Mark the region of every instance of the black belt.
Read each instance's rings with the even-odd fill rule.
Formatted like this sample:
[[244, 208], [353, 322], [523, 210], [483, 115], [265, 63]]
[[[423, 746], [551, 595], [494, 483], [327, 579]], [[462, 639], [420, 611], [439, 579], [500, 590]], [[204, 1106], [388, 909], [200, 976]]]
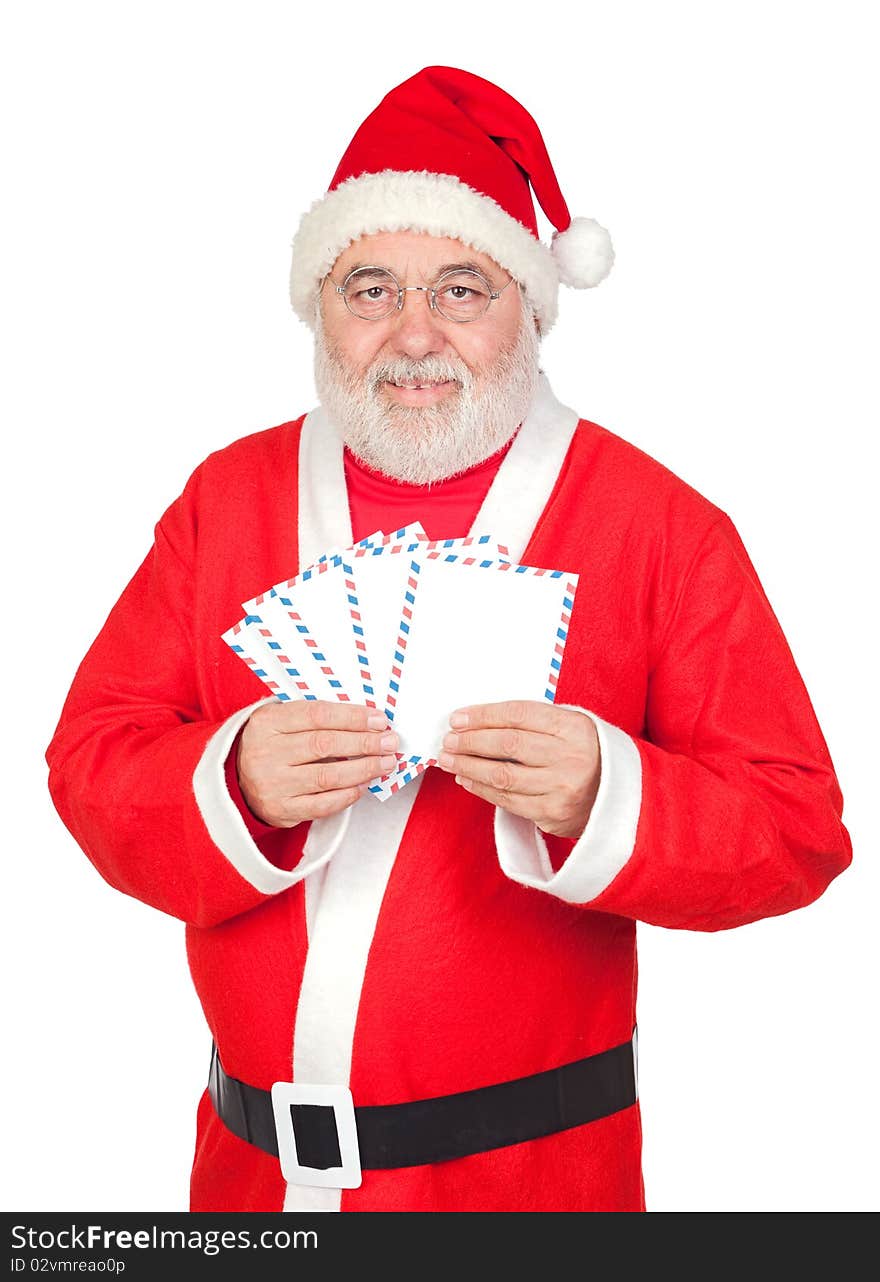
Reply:
[[[542, 1137], [590, 1122], [630, 1107], [637, 1099], [634, 1042], [630, 1042], [560, 1067], [494, 1085], [444, 1096], [388, 1105], [354, 1107], [356, 1142], [362, 1169], [383, 1169], [420, 1165], [458, 1158]], [[227, 1076], [213, 1047], [208, 1091], [217, 1115], [235, 1135], [273, 1155], [280, 1156], [272, 1093]], [[337, 1110], [331, 1105], [292, 1102], [281, 1107], [286, 1126], [288, 1110], [298, 1165], [322, 1173], [342, 1166]]]

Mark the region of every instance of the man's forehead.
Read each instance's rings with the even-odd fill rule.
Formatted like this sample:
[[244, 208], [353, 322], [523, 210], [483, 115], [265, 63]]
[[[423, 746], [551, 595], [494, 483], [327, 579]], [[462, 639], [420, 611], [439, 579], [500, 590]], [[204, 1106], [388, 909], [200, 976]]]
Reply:
[[374, 233], [362, 236], [352, 242], [337, 258], [331, 273], [335, 278], [364, 266], [385, 266], [395, 272], [428, 278], [451, 268], [467, 268], [482, 272], [491, 278], [503, 273], [503, 268], [491, 257], [456, 239], [409, 231]]

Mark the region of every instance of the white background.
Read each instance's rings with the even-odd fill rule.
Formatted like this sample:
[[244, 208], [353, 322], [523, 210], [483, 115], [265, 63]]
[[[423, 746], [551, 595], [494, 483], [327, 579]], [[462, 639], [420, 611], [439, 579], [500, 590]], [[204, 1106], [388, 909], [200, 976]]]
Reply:
[[545, 343], [544, 364], [559, 398], [656, 456], [730, 514], [744, 538], [804, 675], [842, 783], [855, 862], [812, 907], [715, 936], [639, 928], [641, 1079], [648, 1206], [651, 1211], [877, 1211], [876, 522], [878, 248], [876, 43], [870, 3], [598, 3], [517, 9], [507, 4], [335, 4], [194, 2], [10, 5], [0, 35], [4, 198], [2, 212], [4, 579], [7, 613], [4, 679], [3, 1208], [28, 1211], [186, 1209], [196, 1102], [208, 1073], [209, 1037], [186, 970], [182, 925], [106, 887], [62, 825], [48, 798], [43, 754], [77, 665], [151, 542], [153, 525], [200, 459], [238, 436], [297, 416], [314, 405], [310, 336], [288, 308], [289, 245], [301, 213], [323, 192], [354, 129], [388, 89], [431, 62], [461, 65], [503, 86], [537, 116], [572, 213], [596, 218], [611, 230], [618, 261], [598, 290], [562, 293], [560, 323]]

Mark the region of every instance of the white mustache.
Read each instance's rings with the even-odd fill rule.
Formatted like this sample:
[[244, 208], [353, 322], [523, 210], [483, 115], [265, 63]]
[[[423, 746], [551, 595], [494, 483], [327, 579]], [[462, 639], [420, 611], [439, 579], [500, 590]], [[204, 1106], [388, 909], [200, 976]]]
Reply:
[[473, 377], [466, 365], [434, 357], [418, 361], [403, 359], [378, 363], [367, 372], [366, 381], [371, 392], [375, 392], [384, 382], [407, 383], [427, 383], [453, 381], [466, 390], [473, 385]]

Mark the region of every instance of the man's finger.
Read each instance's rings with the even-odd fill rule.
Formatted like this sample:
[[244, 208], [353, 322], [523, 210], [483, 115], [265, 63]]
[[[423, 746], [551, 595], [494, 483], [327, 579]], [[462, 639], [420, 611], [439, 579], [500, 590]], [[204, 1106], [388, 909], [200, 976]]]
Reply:
[[283, 818], [273, 821], [273, 827], [293, 827], [302, 822], [327, 817], [346, 809], [357, 801], [365, 794], [368, 787], [364, 784], [358, 787], [328, 791], [324, 793], [293, 798], [285, 805]]
[[516, 761], [529, 766], [546, 766], [556, 760], [560, 750], [559, 742], [554, 736], [514, 726], [505, 726], [498, 729], [475, 729], [449, 732], [443, 739], [443, 748], [448, 752], [471, 755], [500, 761], [507, 760]]
[[290, 797], [300, 797], [354, 787], [371, 781], [391, 772], [397, 766], [397, 758], [393, 753], [383, 756], [360, 757], [349, 760], [321, 762], [293, 768], [284, 791]]
[[551, 734], [556, 733], [561, 721], [560, 710], [550, 703], [524, 700], [514, 700], [503, 702], [470, 706], [454, 710], [450, 716], [450, 726], [455, 731], [470, 729], [508, 727]]
[[521, 765], [514, 762], [500, 761], [443, 752], [439, 758], [439, 767], [463, 780], [484, 785], [501, 795], [519, 794], [532, 797], [545, 795], [549, 786], [546, 772], [540, 769]]
[[385, 755], [396, 751], [399, 745], [398, 735], [390, 730], [333, 730], [321, 728], [308, 730], [297, 734], [285, 735], [283, 750], [286, 762], [291, 766], [295, 766], [333, 759], [344, 759]]
[[318, 700], [298, 700], [280, 701], [276, 700], [256, 708], [251, 719], [261, 718], [270, 727], [280, 733], [300, 733], [306, 730], [378, 731], [390, 728], [384, 714], [363, 704]]
[[500, 791], [488, 785], [460, 776], [456, 778], [456, 783], [467, 791], [494, 805], [525, 818], [535, 821], [542, 812], [541, 803], [533, 796]]

